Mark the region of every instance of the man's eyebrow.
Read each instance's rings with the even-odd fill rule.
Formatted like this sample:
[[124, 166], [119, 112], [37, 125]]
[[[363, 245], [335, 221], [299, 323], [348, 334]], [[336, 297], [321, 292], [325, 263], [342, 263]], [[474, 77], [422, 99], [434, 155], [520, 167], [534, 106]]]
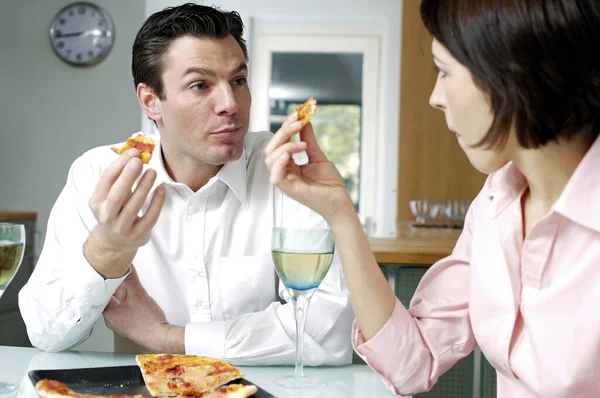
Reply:
[[242, 71], [247, 71], [248, 67], [246, 62], [241, 62], [232, 72], [232, 74], [236, 74]]
[[[186, 76], [190, 74], [197, 74], [210, 76], [215, 78], [216, 74], [213, 70], [202, 67], [201, 67], [193, 66], [195, 67], [190, 67], [185, 70], [182, 76]], [[246, 62], [242, 62], [233, 70], [231, 74], [235, 74], [248, 69]]]
[[209, 69], [201, 67], [189, 67], [184, 71], [183, 76], [186, 76], [190, 74], [194, 74], [208, 75], [213, 77], [217, 75], [216, 74], [215, 72]]

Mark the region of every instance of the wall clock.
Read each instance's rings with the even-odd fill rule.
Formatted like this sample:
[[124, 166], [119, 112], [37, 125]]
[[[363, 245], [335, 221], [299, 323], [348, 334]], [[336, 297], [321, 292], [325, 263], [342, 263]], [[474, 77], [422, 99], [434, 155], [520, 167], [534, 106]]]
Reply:
[[72, 65], [79, 66], [88, 66], [95, 65], [106, 57], [114, 44], [115, 32], [114, 24], [110, 14], [100, 7], [94, 4], [86, 2], [76, 2], [68, 5], [59, 11], [54, 17], [50, 26], [50, 42], [54, 51], [60, 59]]

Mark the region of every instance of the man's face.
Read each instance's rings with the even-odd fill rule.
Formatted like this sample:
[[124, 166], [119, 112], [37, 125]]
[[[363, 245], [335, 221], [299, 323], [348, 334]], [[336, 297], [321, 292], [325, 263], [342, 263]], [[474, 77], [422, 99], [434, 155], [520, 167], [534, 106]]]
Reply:
[[193, 167], [200, 167], [220, 165], [239, 159], [242, 153], [244, 138], [248, 128], [251, 98], [247, 80], [247, 68], [243, 52], [235, 39], [231, 36], [221, 39], [184, 36], [173, 41], [164, 57], [162, 78], [164, 89], [163, 99], [158, 101], [159, 116], [155, 118], [160, 132], [162, 149], [167, 162], [172, 165], [189, 165]]

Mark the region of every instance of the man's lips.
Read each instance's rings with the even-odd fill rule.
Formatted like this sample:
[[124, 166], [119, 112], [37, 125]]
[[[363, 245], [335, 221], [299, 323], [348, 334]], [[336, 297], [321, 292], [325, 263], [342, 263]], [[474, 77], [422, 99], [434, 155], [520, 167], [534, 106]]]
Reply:
[[219, 137], [229, 137], [237, 135], [240, 131], [241, 127], [235, 126], [231, 126], [233, 127], [227, 127], [213, 132], [210, 134]]

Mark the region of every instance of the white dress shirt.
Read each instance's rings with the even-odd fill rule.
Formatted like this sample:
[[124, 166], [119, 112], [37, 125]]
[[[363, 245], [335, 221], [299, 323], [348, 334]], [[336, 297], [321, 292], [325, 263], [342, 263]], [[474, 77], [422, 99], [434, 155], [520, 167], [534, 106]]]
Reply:
[[[133, 261], [143, 286], [163, 310], [169, 323], [185, 327], [185, 353], [223, 358], [235, 364], [262, 365], [294, 364], [295, 324], [291, 299], [276, 275], [270, 251], [273, 193], [264, 159], [263, 148], [273, 135], [267, 132], [250, 132], [246, 135], [243, 153], [239, 160], [225, 164], [217, 175], [196, 193], [184, 184], [173, 181], [164, 168], [159, 141], [148, 166], [158, 171], [153, 190], [161, 183], [167, 189], [165, 202], [148, 244], [139, 249]], [[72, 347], [86, 340], [116, 289], [125, 277], [105, 280], [89, 264], [83, 255], [82, 246], [97, 222], [88, 206], [89, 199], [101, 174], [118, 156], [106, 146], [89, 150], [72, 164], [67, 181], [50, 214], [44, 248], [31, 278], [19, 293], [19, 305], [32, 345], [44, 350], [57, 351]], [[336, 256], [329, 272], [311, 301], [306, 327], [304, 355], [306, 365], [343, 365], [351, 362], [352, 350], [350, 335], [353, 315], [346, 285], [339, 260]], [[311, 226], [319, 221], [309, 209], [286, 198], [292, 216]]]

